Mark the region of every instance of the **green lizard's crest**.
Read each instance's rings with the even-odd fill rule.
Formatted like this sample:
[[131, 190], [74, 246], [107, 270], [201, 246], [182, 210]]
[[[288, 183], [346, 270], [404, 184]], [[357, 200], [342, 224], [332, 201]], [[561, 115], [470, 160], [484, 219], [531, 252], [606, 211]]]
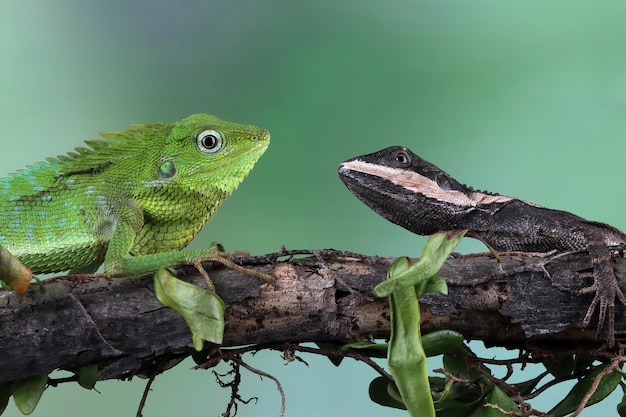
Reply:
[[152, 140], [153, 135], [163, 135], [172, 125], [159, 123], [144, 125], [137, 124], [126, 130], [118, 132], [109, 132], [100, 134], [104, 139], [84, 140], [88, 147], [76, 147], [73, 151], [53, 157], [46, 158], [45, 162], [38, 162], [20, 169], [3, 179], [0, 183], [12, 180], [17, 180], [34, 176], [39, 177], [39, 173], [43, 170], [42, 177], [49, 177], [50, 170], [58, 176], [64, 176], [73, 172], [92, 169], [105, 161], [114, 161], [120, 152], [131, 154], [133, 150], [139, 147], [143, 141]]

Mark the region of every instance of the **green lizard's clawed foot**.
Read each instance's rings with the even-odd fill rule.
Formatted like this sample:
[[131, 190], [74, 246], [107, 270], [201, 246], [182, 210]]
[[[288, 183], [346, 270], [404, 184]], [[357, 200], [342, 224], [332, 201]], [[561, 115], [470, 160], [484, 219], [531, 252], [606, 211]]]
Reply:
[[276, 286], [275, 280], [271, 275], [248, 268], [242, 266], [235, 263], [231, 259], [236, 257], [249, 256], [249, 253], [244, 251], [237, 251], [229, 253], [226, 253], [223, 246], [220, 243], [213, 241], [209, 247], [208, 254], [197, 257], [192, 263], [192, 264], [205, 279], [210, 291], [215, 291], [214, 286], [208, 274], [202, 264], [202, 262], [215, 262], [220, 263], [228, 268], [242, 273], [262, 280], [270, 284], [274, 287]]
[[193, 264], [193, 265], [205, 279], [210, 291], [216, 291], [213, 284], [202, 264], [202, 262], [215, 262], [220, 263], [228, 268], [242, 273], [262, 280], [270, 284], [274, 287], [276, 286], [276, 280], [270, 275], [265, 273], [241, 266], [233, 262], [230, 258], [240, 256], [240, 252], [230, 253], [226, 253], [215, 250], [215, 254], [210, 256], [198, 258]]

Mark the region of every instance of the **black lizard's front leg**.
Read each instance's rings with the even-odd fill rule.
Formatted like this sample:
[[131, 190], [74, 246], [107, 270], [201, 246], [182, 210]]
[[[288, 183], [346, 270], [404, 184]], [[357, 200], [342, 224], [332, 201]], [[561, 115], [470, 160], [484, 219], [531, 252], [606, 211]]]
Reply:
[[626, 298], [620, 288], [616, 277], [611, 258], [611, 252], [607, 246], [604, 236], [600, 231], [594, 230], [590, 230], [584, 233], [588, 240], [588, 251], [592, 261], [594, 282], [591, 286], [579, 290], [578, 294], [594, 293], [594, 297], [589, 307], [583, 320], [583, 329], [588, 326], [596, 309], [598, 309], [598, 321], [596, 338], [604, 327], [604, 323], [608, 315], [607, 341], [610, 347], [614, 346], [615, 342], [614, 334], [615, 322], [615, 299], [617, 298], [622, 304], [626, 305]]
[[597, 338], [607, 322], [607, 343], [612, 348], [615, 343], [614, 331], [615, 323], [615, 303], [616, 297], [622, 304], [626, 304], [626, 299], [618, 284], [618, 280], [613, 267], [609, 246], [625, 244], [626, 237], [621, 231], [607, 224], [587, 220], [568, 212], [544, 208], [521, 200], [515, 199], [495, 210], [488, 228], [483, 233], [483, 238], [499, 250], [546, 251], [552, 249], [564, 252], [586, 250], [589, 254], [592, 262], [594, 282], [591, 286], [578, 290], [577, 295], [593, 293], [594, 297], [583, 319], [582, 328], [588, 327], [595, 312], [598, 311]]

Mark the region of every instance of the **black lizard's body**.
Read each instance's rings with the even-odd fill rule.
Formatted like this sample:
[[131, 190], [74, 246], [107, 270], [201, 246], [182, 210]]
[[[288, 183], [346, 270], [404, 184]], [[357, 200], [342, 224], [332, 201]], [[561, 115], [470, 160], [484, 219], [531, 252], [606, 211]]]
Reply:
[[611, 261], [608, 246], [626, 245], [626, 234], [607, 224], [590, 221], [568, 212], [546, 208], [520, 199], [475, 190], [458, 182], [447, 173], [403, 147], [392, 147], [346, 161], [339, 168], [339, 176], [353, 194], [384, 218], [417, 234], [428, 235], [441, 230], [469, 230], [469, 235], [482, 240], [498, 251], [548, 252], [554, 250], [560, 252], [586, 250], [590, 253], [594, 269], [594, 285], [580, 292], [595, 292], [595, 296], [583, 322], [584, 326], [588, 325], [595, 309], [599, 308], [599, 329], [608, 313], [609, 344], [613, 346], [614, 312], [615, 297], [626, 305], [626, 300], [618, 285]]

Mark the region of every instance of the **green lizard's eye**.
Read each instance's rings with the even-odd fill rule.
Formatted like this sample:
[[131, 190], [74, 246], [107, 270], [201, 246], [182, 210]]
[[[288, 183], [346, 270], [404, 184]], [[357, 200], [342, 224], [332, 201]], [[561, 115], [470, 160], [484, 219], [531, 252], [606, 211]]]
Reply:
[[206, 154], [211, 154], [215, 153], [220, 150], [223, 144], [223, 141], [220, 133], [214, 130], [204, 130], [197, 135], [196, 139], [197, 145], [200, 151]]

